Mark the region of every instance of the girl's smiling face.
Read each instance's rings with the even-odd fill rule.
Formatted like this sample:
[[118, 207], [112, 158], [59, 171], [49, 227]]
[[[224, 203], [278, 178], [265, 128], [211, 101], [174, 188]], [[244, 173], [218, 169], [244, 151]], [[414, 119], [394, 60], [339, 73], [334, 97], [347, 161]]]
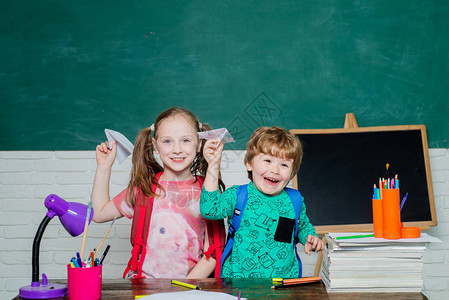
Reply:
[[265, 194], [273, 196], [280, 194], [291, 178], [293, 161], [292, 159], [281, 158], [268, 154], [260, 153], [253, 158], [251, 162], [246, 163], [247, 170], [252, 172], [252, 179], [253, 183], [257, 189]]
[[161, 160], [164, 166], [163, 180], [169, 180], [178, 181], [191, 179], [192, 175], [190, 169], [195, 158], [197, 151], [199, 151], [199, 142], [197, 133], [194, 126], [182, 115], [176, 115], [162, 121], [158, 126], [154, 142], [156, 153], [159, 154]]

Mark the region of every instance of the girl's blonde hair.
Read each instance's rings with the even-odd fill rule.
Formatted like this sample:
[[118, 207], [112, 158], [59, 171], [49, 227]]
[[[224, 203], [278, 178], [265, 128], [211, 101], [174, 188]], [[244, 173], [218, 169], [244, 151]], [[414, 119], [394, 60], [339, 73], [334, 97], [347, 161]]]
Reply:
[[[298, 171], [302, 160], [303, 154], [302, 144], [299, 139], [294, 136], [293, 134], [282, 128], [273, 126], [274, 127], [261, 127], [255, 130], [248, 142], [246, 149], [247, 151], [244, 160], [245, 165], [251, 162], [253, 158], [261, 153], [270, 155], [281, 158], [292, 159], [293, 161], [291, 178], [293, 178]], [[252, 181], [252, 172], [248, 170], [248, 178]]]
[[[163, 171], [163, 167], [158, 163], [154, 155], [155, 150], [151, 135], [153, 128], [152, 126], [142, 129], [136, 138], [132, 158], [132, 167], [130, 177], [130, 181], [128, 185], [126, 201], [130, 206], [134, 207], [136, 199], [137, 188], [145, 195], [149, 197], [158, 196], [152, 186], [154, 185], [161, 190], [163, 189], [156, 179], [156, 174]], [[154, 138], [157, 140], [158, 127], [162, 121], [168, 118], [180, 115], [184, 117], [188, 123], [192, 125], [196, 132], [211, 130], [211, 127], [205, 124], [201, 124], [195, 115], [191, 112], [185, 109], [177, 107], [173, 107], [159, 114], [154, 125]], [[203, 155], [203, 151], [205, 140], [200, 140], [201, 146], [195, 157], [191, 167], [191, 173], [195, 176], [205, 176], [208, 165]], [[225, 186], [221, 179], [221, 173], [219, 176], [219, 183], [220, 191], [224, 191]]]

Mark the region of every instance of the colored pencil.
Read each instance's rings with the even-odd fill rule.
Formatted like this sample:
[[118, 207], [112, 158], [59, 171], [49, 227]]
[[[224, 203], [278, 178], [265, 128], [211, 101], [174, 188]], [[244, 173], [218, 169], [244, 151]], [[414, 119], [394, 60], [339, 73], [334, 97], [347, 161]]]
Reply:
[[336, 240], [349, 239], [363, 238], [370, 237], [374, 237], [374, 234], [367, 234], [365, 235], [361, 235], [345, 236], [337, 237], [335, 238]]
[[407, 192], [403, 199], [400, 205], [400, 211], [401, 211], [407, 199], [408, 194]]
[[275, 285], [271, 287], [273, 288], [278, 288], [287, 286], [304, 284], [318, 282], [322, 281], [321, 277], [303, 277], [305, 278], [285, 279], [277, 278], [273, 278], [273, 283], [275, 283]]
[[95, 252], [95, 256], [97, 256], [97, 254], [99, 251], [101, 247], [108, 235], [116, 219], [116, 218], [115, 216], [107, 231], [100, 244]]

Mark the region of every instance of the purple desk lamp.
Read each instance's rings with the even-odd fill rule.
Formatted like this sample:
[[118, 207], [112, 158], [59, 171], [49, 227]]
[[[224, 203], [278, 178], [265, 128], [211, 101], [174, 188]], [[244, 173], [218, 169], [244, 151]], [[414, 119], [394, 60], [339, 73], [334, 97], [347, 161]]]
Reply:
[[[53, 194], [46, 197], [44, 204], [49, 209], [38, 229], [33, 242], [32, 257], [32, 280], [31, 285], [21, 287], [19, 291], [19, 296], [23, 298], [32, 299], [43, 299], [61, 297], [65, 296], [67, 292], [67, 286], [60, 284], [54, 284], [48, 283], [46, 275], [42, 273], [42, 283], [39, 282], [39, 252], [40, 242], [44, 231], [49, 222], [54, 216], [58, 216], [62, 224], [69, 234], [73, 236], [77, 236], [84, 232], [84, 226], [86, 221], [87, 211], [87, 205], [73, 202], [67, 202], [58, 196]], [[93, 208], [89, 218], [89, 222], [90, 224], [94, 214]]]

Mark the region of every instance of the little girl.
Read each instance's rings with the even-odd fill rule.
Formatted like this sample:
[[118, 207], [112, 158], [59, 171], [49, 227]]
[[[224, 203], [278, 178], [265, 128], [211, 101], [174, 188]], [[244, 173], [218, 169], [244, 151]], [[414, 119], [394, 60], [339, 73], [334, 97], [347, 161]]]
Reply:
[[[175, 107], [161, 113], [154, 124], [140, 132], [136, 140], [132, 158], [132, 169], [128, 187], [119, 194], [111, 201], [109, 195], [109, 184], [112, 166], [115, 160], [117, 147], [114, 141], [110, 146], [107, 141], [96, 147], [97, 168], [92, 193], [92, 202], [95, 213], [93, 218], [94, 222], [105, 222], [124, 216], [133, 220], [131, 239], [133, 245], [132, 256], [123, 277], [134, 278], [204, 278], [209, 276], [215, 268], [216, 260], [209, 255], [216, 249], [221, 250], [224, 243], [216, 244], [219, 239], [215, 239], [213, 247], [203, 255], [209, 247], [208, 229], [224, 228], [215, 224], [206, 224], [199, 211], [199, 201], [202, 183], [207, 167], [202, 150], [204, 143], [200, 143], [197, 132], [212, 129], [208, 126], [200, 123], [190, 111]], [[163, 167], [155, 160], [154, 151], [160, 156]], [[224, 232], [220, 232], [220, 237], [224, 239]], [[224, 186], [220, 178], [220, 185], [223, 190]]]

